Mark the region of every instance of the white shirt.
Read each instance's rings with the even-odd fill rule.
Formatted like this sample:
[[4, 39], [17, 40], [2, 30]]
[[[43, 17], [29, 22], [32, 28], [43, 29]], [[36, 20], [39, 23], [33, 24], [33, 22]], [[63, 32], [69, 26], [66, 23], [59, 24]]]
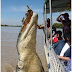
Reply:
[[67, 50], [67, 49], [71, 48], [70, 47], [68, 43], [66, 43], [61, 51], [60, 56], [64, 56], [64, 54]]

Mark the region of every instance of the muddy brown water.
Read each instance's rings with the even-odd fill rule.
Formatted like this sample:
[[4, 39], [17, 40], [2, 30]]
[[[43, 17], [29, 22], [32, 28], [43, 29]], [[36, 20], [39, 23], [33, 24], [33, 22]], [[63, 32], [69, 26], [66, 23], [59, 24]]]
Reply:
[[[18, 53], [17, 52], [16, 45], [18, 34], [21, 28], [22, 27], [1, 27], [1, 72], [12, 72], [12, 70], [10, 69], [14, 68], [15, 70], [18, 58]], [[38, 29], [37, 30], [37, 36], [36, 40], [37, 40], [36, 46], [36, 50], [40, 58], [42, 63], [45, 70], [46, 72], [48, 70], [47, 66], [44, 52], [44, 48], [43, 35], [43, 31]]]

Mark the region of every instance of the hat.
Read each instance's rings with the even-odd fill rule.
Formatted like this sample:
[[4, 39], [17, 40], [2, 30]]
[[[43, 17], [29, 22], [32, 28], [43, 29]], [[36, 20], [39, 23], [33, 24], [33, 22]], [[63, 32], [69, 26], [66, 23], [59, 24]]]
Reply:
[[69, 14], [68, 13], [64, 13], [63, 15], [69, 17]]
[[59, 30], [54, 33], [57, 34], [62, 35], [62, 32]]

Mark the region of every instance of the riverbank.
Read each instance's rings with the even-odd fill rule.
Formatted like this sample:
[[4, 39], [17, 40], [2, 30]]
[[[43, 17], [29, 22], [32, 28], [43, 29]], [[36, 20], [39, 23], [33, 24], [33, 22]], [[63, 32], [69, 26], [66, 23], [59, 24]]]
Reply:
[[0, 26], [11, 27], [20, 27], [22, 26], [14, 25], [8, 25], [4, 24], [6, 25], [2, 25]]

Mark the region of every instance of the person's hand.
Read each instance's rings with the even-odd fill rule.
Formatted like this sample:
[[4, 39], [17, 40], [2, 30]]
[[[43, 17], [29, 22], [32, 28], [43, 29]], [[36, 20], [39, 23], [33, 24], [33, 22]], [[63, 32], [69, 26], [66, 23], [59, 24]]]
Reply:
[[60, 21], [62, 21], [62, 18], [60, 16]]
[[64, 16], [64, 14], [61, 14], [61, 16]]
[[40, 27], [37, 23], [37, 27], [39, 27], [40, 29]]
[[57, 17], [59, 18], [64, 15], [62, 14], [61, 14]]
[[57, 55], [58, 58], [60, 58], [60, 55]]

